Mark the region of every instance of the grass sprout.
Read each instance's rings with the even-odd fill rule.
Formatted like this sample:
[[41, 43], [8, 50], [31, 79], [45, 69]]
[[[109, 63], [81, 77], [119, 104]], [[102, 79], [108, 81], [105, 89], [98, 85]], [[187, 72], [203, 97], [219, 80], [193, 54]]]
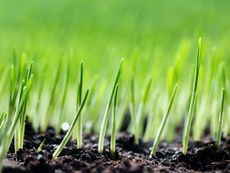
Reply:
[[122, 59], [117, 73], [116, 76], [113, 86], [110, 98], [103, 117], [102, 124], [100, 130], [99, 140], [98, 147], [98, 152], [101, 153], [103, 152], [104, 144], [104, 139], [109, 118], [109, 113], [112, 103], [116, 87], [116, 86], [118, 83], [120, 77], [123, 64], [124, 60], [125, 59]]
[[198, 81], [200, 68], [201, 54], [201, 44], [202, 40], [203, 39], [199, 38], [198, 43], [198, 48], [196, 60], [196, 65], [194, 78], [192, 90], [190, 101], [188, 116], [186, 120], [186, 122], [183, 137], [183, 154], [187, 155], [187, 150], [189, 138], [190, 131], [193, 118], [195, 106], [196, 102], [197, 92]]
[[37, 149], [37, 152], [39, 152], [43, 149], [45, 141], [47, 140], [45, 138], [41, 143]]
[[158, 145], [160, 141], [161, 136], [163, 132], [165, 125], [167, 121], [168, 117], [169, 116], [172, 105], [177, 91], [177, 83], [174, 87], [171, 98], [169, 102], [169, 104], [164, 115], [159, 128], [157, 134], [156, 138], [153, 145], [150, 155], [150, 159], [153, 155], [155, 155]]
[[221, 98], [220, 111], [218, 119], [217, 136], [216, 138], [217, 142], [218, 147], [219, 146], [221, 142], [221, 136], [223, 120], [224, 112], [225, 105], [226, 89], [226, 79], [224, 67], [224, 63], [221, 63], [220, 66], [220, 76], [221, 74], [220, 80], [222, 81], [220, 81], [222, 89], [221, 90]]
[[[80, 67], [80, 78], [78, 86], [77, 104], [77, 107], [79, 107], [81, 103], [82, 99], [82, 95], [83, 83], [83, 62], [81, 62]], [[82, 148], [82, 117], [80, 113], [79, 118], [77, 122], [77, 148]]]
[[223, 119], [224, 111], [225, 101], [225, 97], [226, 93], [225, 88], [222, 88], [222, 92], [221, 103], [221, 107], [219, 116], [218, 120], [218, 124], [217, 139], [216, 137], [217, 141], [217, 145], [220, 146], [221, 140], [221, 135], [222, 129]]
[[87, 89], [87, 90], [80, 105], [77, 109], [77, 112], [75, 117], [73, 121], [70, 126], [70, 127], [62, 141], [58, 147], [53, 154], [52, 158], [53, 160], [56, 159], [63, 149], [69, 140], [73, 132], [74, 128], [81, 113], [87, 99], [89, 93], [89, 89]]
[[112, 158], [116, 157], [115, 156], [116, 144], [116, 115], [117, 101], [118, 89], [118, 85], [116, 85], [114, 97], [113, 104], [112, 119], [112, 132], [111, 136], [110, 149], [110, 153]]

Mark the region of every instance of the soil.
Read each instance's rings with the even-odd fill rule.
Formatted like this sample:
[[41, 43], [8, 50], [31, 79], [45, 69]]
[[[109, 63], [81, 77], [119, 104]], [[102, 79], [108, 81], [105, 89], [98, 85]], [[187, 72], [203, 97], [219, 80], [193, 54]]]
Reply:
[[[84, 173], [93, 172], [98, 172], [108, 173], [112, 172], [116, 173], [157, 172], [226, 172], [230, 172], [230, 137], [222, 137], [222, 142], [220, 147], [216, 146], [214, 141], [208, 136], [204, 138], [203, 142], [199, 141], [195, 142], [190, 142], [187, 156], [182, 154], [181, 150], [182, 148], [181, 139], [179, 138], [174, 141], [169, 143], [165, 142], [161, 142], [155, 157], [150, 159], [149, 155], [152, 144], [141, 141], [139, 145], [134, 145], [134, 136], [126, 132], [119, 133], [117, 136], [116, 147], [117, 152], [115, 158], [111, 158], [109, 152], [109, 137], [106, 137], [105, 144], [105, 150], [103, 154], [99, 154], [97, 151], [98, 136], [94, 134], [84, 135], [84, 146], [81, 150], [76, 148], [76, 142], [70, 141], [56, 160], [51, 160], [52, 155], [64, 136], [64, 131], [60, 135], [56, 135], [54, 129], [50, 127], [47, 129], [46, 133], [35, 132], [29, 123], [27, 123], [25, 135], [24, 148], [25, 149], [18, 151], [15, 155], [13, 143], [11, 146], [8, 154], [4, 161], [3, 173], [55, 173], [61, 173], [65, 172], [76, 173], [80, 172]], [[44, 139], [46, 139], [43, 149], [39, 152], [36, 150]]]

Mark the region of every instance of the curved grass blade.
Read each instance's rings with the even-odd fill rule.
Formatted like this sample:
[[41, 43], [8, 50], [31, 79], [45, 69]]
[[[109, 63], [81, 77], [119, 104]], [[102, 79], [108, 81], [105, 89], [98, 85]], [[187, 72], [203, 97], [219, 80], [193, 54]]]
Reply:
[[104, 139], [106, 131], [106, 129], [109, 117], [109, 111], [112, 104], [112, 102], [114, 95], [116, 86], [120, 77], [123, 64], [124, 60], [125, 59], [122, 59], [116, 76], [113, 86], [111, 95], [109, 101], [109, 102], [106, 108], [102, 122], [101, 128], [100, 130], [99, 141], [98, 148], [98, 152], [101, 153], [103, 152]]
[[61, 143], [58, 147], [53, 154], [52, 159], [52, 160], [56, 159], [63, 149], [69, 140], [73, 131], [77, 121], [85, 104], [86, 101], [89, 93], [89, 89], [88, 88], [84, 96], [83, 100], [80, 105], [78, 109], [77, 110], [76, 116], [75, 117], [69, 129], [66, 134]]
[[[82, 99], [83, 81], [83, 62], [81, 62], [80, 67], [80, 80], [78, 86], [77, 104], [77, 107], [79, 107], [81, 103]], [[82, 148], [82, 117], [80, 113], [77, 123], [77, 148]]]
[[46, 140], [45, 138], [41, 143], [37, 149], [37, 152], [40, 152], [42, 149]]
[[202, 40], [203, 39], [199, 38], [198, 43], [198, 50], [196, 60], [196, 65], [194, 78], [192, 90], [192, 94], [191, 96], [189, 110], [187, 120], [185, 126], [183, 137], [183, 154], [187, 155], [187, 149], [189, 138], [190, 131], [191, 127], [192, 120], [193, 118], [195, 106], [196, 102], [197, 92], [198, 81], [200, 68], [201, 54], [201, 44]]
[[158, 145], [160, 141], [161, 136], [163, 132], [164, 128], [168, 118], [172, 105], [177, 91], [177, 83], [174, 87], [172, 95], [168, 106], [161, 122], [160, 126], [158, 130], [157, 135], [155, 140], [150, 154], [150, 158], [154, 155], [155, 155]]
[[111, 136], [110, 151], [111, 156], [113, 159], [115, 155], [116, 145], [116, 113], [117, 101], [118, 89], [118, 85], [116, 85], [114, 97], [114, 101], [112, 102], [114, 102], [113, 106], [112, 119], [112, 132]]

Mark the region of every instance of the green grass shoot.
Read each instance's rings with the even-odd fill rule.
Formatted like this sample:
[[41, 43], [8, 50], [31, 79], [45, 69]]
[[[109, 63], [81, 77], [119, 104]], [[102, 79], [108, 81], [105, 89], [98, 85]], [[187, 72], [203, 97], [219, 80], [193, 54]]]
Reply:
[[87, 89], [87, 90], [80, 105], [77, 109], [76, 115], [71, 125], [70, 126], [70, 127], [62, 141], [58, 147], [53, 154], [52, 158], [53, 160], [56, 159], [63, 149], [69, 140], [73, 132], [74, 128], [81, 113], [83, 108], [84, 108], [85, 103], [87, 99], [89, 93], [89, 89]]
[[160, 141], [160, 139], [164, 130], [166, 122], [167, 122], [168, 116], [169, 116], [172, 105], [175, 98], [175, 97], [177, 90], [177, 83], [174, 87], [171, 98], [170, 99], [169, 104], [164, 115], [159, 128], [157, 132], [157, 135], [153, 145], [152, 150], [151, 148], [150, 158], [154, 155], [155, 155], [158, 145]]
[[[77, 100], [76, 104], [77, 102], [77, 107], [79, 107], [81, 103], [82, 99], [83, 81], [83, 62], [81, 62], [80, 67], [80, 78], [78, 86], [78, 91]], [[82, 148], [82, 127], [83, 129], [82, 124], [82, 117], [80, 113], [79, 118], [77, 122], [77, 148]]]
[[103, 152], [104, 144], [104, 139], [109, 118], [109, 113], [112, 103], [116, 87], [116, 86], [118, 83], [121, 73], [124, 60], [125, 59], [122, 59], [117, 73], [116, 76], [113, 86], [110, 98], [104, 114], [100, 130], [99, 139], [98, 148], [98, 152], [101, 153]]
[[192, 122], [193, 118], [196, 101], [197, 95], [197, 90], [199, 74], [200, 69], [201, 53], [201, 43], [202, 39], [200, 38], [199, 37], [198, 43], [198, 47], [196, 61], [196, 65], [194, 78], [192, 90], [190, 102], [188, 116], [186, 119], [186, 122], [184, 130], [183, 139], [183, 152], [186, 156], [187, 152], [187, 149], [189, 140], [189, 136]]
[[118, 89], [118, 85], [116, 85], [114, 97], [113, 101], [112, 116], [112, 131], [111, 136], [110, 149], [110, 153], [112, 158], [116, 157], [115, 156], [116, 146], [116, 130], [117, 132], [116, 125], [116, 120], [117, 122], [116, 117], [117, 101]]
[[225, 97], [226, 93], [225, 88], [222, 88], [221, 104], [221, 107], [218, 119], [218, 124], [217, 139], [216, 137], [217, 142], [217, 146], [220, 146], [221, 142], [222, 127], [223, 121], [224, 111], [225, 101]]
[[45, 138], [41, 143], [37, 149], [37, 153], [38, 152], [42, 151], [43, 148], [46, 140]]

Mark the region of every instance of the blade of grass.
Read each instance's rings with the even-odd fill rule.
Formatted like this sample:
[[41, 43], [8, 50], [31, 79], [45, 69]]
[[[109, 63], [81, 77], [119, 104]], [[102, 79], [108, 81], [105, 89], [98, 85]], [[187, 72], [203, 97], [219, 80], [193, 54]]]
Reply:
[[45, 138], [41, 143], [37, 149], [37, 152], [40, 152], [42, 149], [46, 140]]
[[193, 121], [194, 110], [196, 102], [197, 92], [198, 81], [200, 68], [201, 54], [201, 43], [202, 39], [200, 38], [199, 37], [198, 44], [198, 48], [196, 60], [196, 66], [194, 78], [192, 91], [192, 95], [191, 96], [189, 110], [187, 120], [185, 126], [183, 138], [183, 154], [187, 155], [187, 149], [188, 145], [189, 137], [191, 127], [192, 119]]
[[161, 136], [163, 132], [165, 125], [167, 121], [168, 117], [169, 116], [172, 105], [177, 91], [177, 83], [174, 87], [172, 95], [168, 106], [161, 122], [160, 126], [158, 130], [157, 135], [155, 140], [150, 154], [150, 158], [154, 155], [155, 155], [158, 145], [160, 141]]
[[123, 64], [124, 60], [125, 59], [122, 59], [116, 76], [113, 86], [111, 95], [109, 101], [108, 105], [107, 106], [103, 117], [102, 124], [100, 130], [99, 141], [98, 148], [98, 152], [101, 153], [103, 152], [104, 139], [106, 131], [106, 129], [109, 117], [109, 112], [112, 102], [116, 86], [118, 84], [118, 80], [119, 80]]
[[56, 159], [63, 149], [69, 140], [73, 131], [77, 121], [85, 104], [86, 101], [89, 93], [89, 89], [88, 88], [81, 103], [77, 110], [77, 111], [76, 115], [71, 125], [70, 126], [70, 127], [62, 141], [58, 147], [53, 154], [52, 159], [52, 160]]
[[[27, 97], [24, 103], [23, 109], [20, 122], [19, 141], [19, 148], [23, 149], [24, 134], [25, 130], [26, 113], [27, 104], [28, 100], [28, 97]], [[32, 69], [33, 62], [32, 61], [28, 69], [26, 80], [25, 83], [26, 81], [27, 88], [29, 85], [29, 91], [30, 93], [30, 88], [31, 90], [33, 80]], [[28, 94], [29, 96], [29, 93]]]
[[114, 102], [113, 106], [112, 119], [112, 132], [111, 136], [110, 149], [110, 153], [112, 158], [116, 157], [115, 156], [116, 144], [116, 113], [117, 101], [118, 89], [118, 85], [116, 85], [114, 97], [114, 101], [112, 102]]
[[221, 142], [221, 136], [223, 123], [223, 119], [225, 106], [226, 88], [226, 81], [225, 68], [225, 64], [222, 62], [220, 65], [220, 84], [222, 88], [221, 91], [221, 98], [220, 111], [218, 119], [217, 132], [217, 136], [216, 138], [217, 142], [217, 146], [220, 146]]
[[[83, 86], [83, 62], [81, 62], [80, 67], [80, 80], [78, 86], [77, 104], [77, 107], [79, 107], [81, 103], [82, 99], [82, 94], [83, 90], [82, 92]], [[82, 148], [82, 117], [80, 113], [77, 123], [77, 148]]]
[[225, 94], [226, 96], [225, 91], [225, 90], [226, 89], [222, 88], [222, 94], [221, 103], [221, 107], [218, 121], [218, 125], [217, 138], [216, 137], [217, 141], [217, 146], [220, 146], [221, 142], [221, 135], [222, 129], [223, 119], [224, 113], [225, 99]]

